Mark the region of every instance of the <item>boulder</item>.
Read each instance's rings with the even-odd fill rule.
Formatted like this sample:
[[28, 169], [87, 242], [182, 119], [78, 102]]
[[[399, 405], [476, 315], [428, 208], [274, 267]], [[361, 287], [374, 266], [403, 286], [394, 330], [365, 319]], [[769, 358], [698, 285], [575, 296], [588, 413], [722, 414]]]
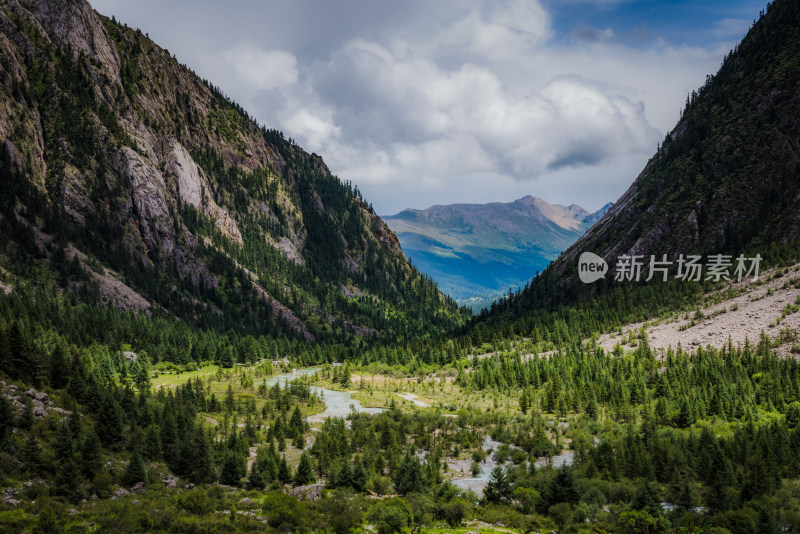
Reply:
[[5, 495], [2, 501], [2, 502], [9, 505], [13, 506], [17, 506], [19, 505], [21, 501], [13, 498], [9, 495]]
[[113, 492], [110, 498], [112, 499], [116, 499], [126, 495], [130, 495], [130, 493], [127, 489], [123, 488], [120, 488]]
[[324, 488], [324, 484], [310, 484], [312, 485], [299, 486], [290, 490], [291, 495], [301, 500], [316, 501], [320, 499]]

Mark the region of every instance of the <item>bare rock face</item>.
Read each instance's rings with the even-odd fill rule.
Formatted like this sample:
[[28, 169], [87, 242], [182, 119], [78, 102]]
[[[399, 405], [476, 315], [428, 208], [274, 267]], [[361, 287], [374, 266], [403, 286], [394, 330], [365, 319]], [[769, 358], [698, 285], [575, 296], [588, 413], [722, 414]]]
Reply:
[[90, 193], [86, 188], [87, 176], [72, 165], [65, 165], [61, 187], [62, 199], [63, 205], [66, 212], [76, 223], [82, 226], [85, 225], [87, 216], [94, 213], [95, 209], [89, 197]]
[[123, 147], [116, 155], [113, 164], [115, 169], [124, 180], [124, 184], [131, 192], [131, 205], [142, 240], [150, 251], [160, 250], [167, 255], [171, 254], [174, 248], [174, 240], [172, 236], [172, 223], [167, 197], [167, 189], [162, 175], [149, 161], [129, 147]]
[[299, 265], [303, 265], [305, 262], [301, 254], [302, 243], [297, 241], [297, 237], [292, 230], [289, 231], [294, 239], [284, 236], [277, 242], [271, 239], [269, 241], [274, 247], [281, 251], [285, 258]]
[[225, 210], [216, 206], [216, 213], [214, 213], [213, 207], [210, 213], [215, 219], [217, 225], [227, 237], [238, 242], [241, 246], [242, 242], [242, 238], [236, 222], [227, 210]]
[[211, 194], [211, 188], [207, 179], [202, 171], [193, 160], [184, 146], [172, 138], [167, 138], [162, 143], [162, 153], [164, 157], [164, 166], [168, 174], [175, 178], [180, 199], [196, 208], [200, 212], [211, 217], [223, 233], [230, 239], [242, 245], [242, 238], [237, 223], [230, 215], [228, 211], [220, 207], [214, 200]]
[[165, 169], [174, 176], [177, 182], [179, 195], [182, 201], [193, 206], [199, 211], [204, 212], [204, 207], [210, 198], [208, 193], [209, 187], [207, 180], [201, 174], [200, 170], [187, 151], [180, 143], [169, 137], [161, 143]]
[[120, 62], [117, 52], [97, 14], [88, 3], [68, 0], [37, 0], [32, 2], [29, 8], [31, 12], [46, 30], [46, 34], [59, 43], [68, 45], [90, 57], [94, 56], [100, 59], [103, 73], [119, 85]]
[[129, 147], [124, 147], [119, 154], [119, 165], [118, 169], [123, 177], [128, 180], [132, 189], [133, 202], [135, 210], [145, 219], [151, 221], [161, 221], [169, 219], [170, 215], [167, 202], [167, 189], [162, 175], [151, 163]]
[[114, 491], [110, 497], [110, 499], [117, 499], [127, 495], [131, 495], [131, 492], [124, 488], [120, 488], [115, 491]]

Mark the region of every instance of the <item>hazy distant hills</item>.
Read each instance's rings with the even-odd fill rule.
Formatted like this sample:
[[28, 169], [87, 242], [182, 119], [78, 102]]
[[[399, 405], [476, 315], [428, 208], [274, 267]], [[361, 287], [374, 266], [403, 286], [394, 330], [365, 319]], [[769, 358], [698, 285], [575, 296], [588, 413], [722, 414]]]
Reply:
[[554, 205], [533, 196], [527, 196], [513, 202], [505, 203], [436, 205], [423, 210], [408, 209], [383, 219], [398, 236], [405, 254], [420, 270], [430, 275], [439, 285], [441, 289], [461, 302], [474, 305], [507, 292], [509, 288], [521, 285], [546, 266], [577, 239], [608, 210], [610, 203], [594, 214], [575, 204], [568, 206]]

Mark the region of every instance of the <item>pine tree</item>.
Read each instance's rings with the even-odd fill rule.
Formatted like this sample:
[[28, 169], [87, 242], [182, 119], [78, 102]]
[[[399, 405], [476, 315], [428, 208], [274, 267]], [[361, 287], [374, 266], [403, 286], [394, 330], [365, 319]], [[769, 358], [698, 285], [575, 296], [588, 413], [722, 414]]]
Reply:
[[777, 520], [774, 509], [767, 503], [762, 503], [760, 507], [759, 506], [757, 521], [755, 531], [761, 534], [778, 534], [782, 532]]
[[427, 480], [421, 464], [419, 460], [408, 451], [406, 455], [394, 473], [394, 485], [399, 494], [403, 495], [414, 492], [423, 493], [427, 490]]
[[563, 466], [556, 470], [556, 475], [553, 479], [548, 489], [546, 496], [547, 502], [552, 505], [565, 502], [571, 504], [577, 504], [579, 500], [579, 495], [576, 484], [575, 475], [571, 467], [567, 466]]
[[100, 410], [97, 415], [96, 432], [102, 443], [109, 445], [117, 443], [123, 440], [125, 426], [123, 412], [118, 402], [113, 393], [109, 391], [104, 395]]
[[42, 458], [42, 449], [38, 439], [36, 437], [34, 432], [30, 432], [26, 435], [21, 457], [25, 467], [26, 472], [31, 476], [37, 476], [41, 471], [43, 467]]
[[209, 483], [216, 479], [209, 448], [209, 444], [205, 432], [201, 429], [197, 429], [187, 449], [185, 464], [186, 468], [185, 471], [190, 481], [196, 484]]
[[227, 412], [232, 413], [235, 408], [235, 402], [231, 383], [230, 385], [229, 383], [226, 393], [224, 401], [224, 405]]
[[10, 360], [7, 372], [10, 376], [20, 378], [29, 383], [33, 381], [33, 375], [31, 367], [31, 356], [26, 336], [23, 332], [24, 328], [19, 321], [13, 321], [8, 334], [8, 344]]
[[363, 459], [356, 462], [352, 471], [352, 485], [355, 490], [359, 492], [364, 492], [366, 484], [369, 478], [369, 474], [366, 468]]
[[139, 452], [133, 452], [130, 456], [130, 460], [123, 476], [123, 483], [127, 486], [133, 486], [140, 482], [148, 485], [149, 479], [144, 462]]
[[59, 534], [63, 532], [62, 521], [60, 521], [48, 498], [45, 502], [41, 503], [41, 511], [39, 512], [34, 532], [37, 534]]
[[484, 493], [483, 497], [486, 502], [494, 504], [506, 504], [510, 502], [512, 497], [512, 488], [511, 483], [505, 470], [502, 466], [496, 466], [491, 473], [490, 479], [484, 489]]
[[228, 449], [225, 454], [220, 474], [220, 483], [232, 486], [240, 486], [241, 480], [246, 474], [246, 460], [236, 451]]
[[313, 469], [311, 459], [307, 452], [303, 452], [300, 459], [294, 479], [294, 485], [298, 486], [310, 484], [316, 480]]
[[220, 367], [225, 368], [232, 368], [234, 364], [234, 359], [231, 346], [227, 343], [223, 343], [218, 349], [217, 355], [219, 360]]
[[19, 416], [17, 420], [17, 426], [24, 430], [29, 430], [33, 428], [34, 424], [34, 419], [33, 404], [30, 398], [26, 396], [23, 400], [24, 406], [22, 413]]
[[76, 456], [76, 447], [69, 426], [66, 422], [62, 422], [58, 428], [53, 446], [55, 453], [58, 466], [54, 483], [55, 493], [75, 500], [79, 495], [79, 485], [81, 481], [80, 471]]
[[351, 386], [351, 375], [349, 362], [345, 362], [340, 373], [338, 378], [338, 382], [343, 388], [347, 388]]
[[11, 403], [4, 395], [0, 395], [0, 447], [3, 447], [11, 433], [12, 428], [15, 426], [16, 420], [14, 409]]
[[685, 396], [680, 398], [682, 399], [679, 402], [679, 412], [675, 420], [675, 425], [679, 428], [687, 428], [694, 423], [694, 418], [692, 412], [691, 406]]
[[95, 431], [90, 431], [85, 437], [81, 445], [81, 462], [82, 460], [81, 470], [83, 474], [87, 479], [91, 479], [94, 475], [102, 466], [101, 446], [99, 438]]
[[144, 440], [143, 449], [144, 456], [149, 460], [154, 461], [162, 458], [163, 452], [159, 428], [156, 425], [152, 424], [147, 427]]
[[528, 397], [527, 390], [523, 390], [519, 400], [520, 409], [523, 414], [527, 414], [527, 413], [529, 406], [529, 401]]
[[292, 477], [291, 472], [287, 463], [285, 457], [281, 457], [279, 464], [278, 479], [281, 483], [286, 484], [292, 482]]
[[635, 510], [643, 510], [656, 517], [661, 511], [658, 496], [647, 481], [647, 479], [639, 479], [636, 491], [631, 501], [631, 508]]
[[67, 386], [69, 377], [69, 369], [68, 348], [64, 342], [60, 340], [54, 348], [50, 358], [50, 371], [49, 375], [50, 385], [53, 389], [60, 389]]
[[305, 427], [301, 412], [300, 411], [299, 406], [296, 406], [293, 412], [289, 422], [289, 437], [295, 439], [298, 435], [302, 437]]
[[681, 473], [678, 483], [678, 491], [676, 503], [679, 506], [685, 511], [689, 512], [693, 510], [697, 502], [697, 496], [691, 481], [685, 473]]

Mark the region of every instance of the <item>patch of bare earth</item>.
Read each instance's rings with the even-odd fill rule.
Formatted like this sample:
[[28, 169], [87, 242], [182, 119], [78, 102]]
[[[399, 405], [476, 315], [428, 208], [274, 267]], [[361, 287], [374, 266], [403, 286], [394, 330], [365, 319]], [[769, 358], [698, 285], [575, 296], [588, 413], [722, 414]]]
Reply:
[[418, 395], [411, 393], [396, 393], [401, 397], [406, 400], [411, 401], [415, 406], [420, 407], [429, 407], [428, 403], [418, 398]]
[[[618, 332], [601, 336], [597, 343], [609, 352], [619, 343], [627, 351], [634, 347], [624, 345], [624, 340], [637, 335], [643, 325], [647, 325], [645, 329], [650, 346], [662, 355], [671, 347], [675, 349], [680, 345], [685, 349], [693, 350], [700, 346], [722, 347], [730, 341], [734, 346], [744, 345], [747, 340], [755, 344], [764, 332], [773, 340], [781, 336], [781, 330], [788, 329], [791, 335], [796, 335], [800, 329], [800, 313], [790, 313], [782, 318], [782, 312], [787, 305], [796, 305], [800, 290], [789, 281], [800, 274], [800, 266], [793, 266], [784, 277], [773, 278], [774, 271], [763, 272], [759, 277], [762, 283], [747, 281], [733, 283], [710, 295], [712, 301], [720, 300], [716, 303], [700, 308], [700, 314], [695, 310], [685, 312], [675, 319], [631, 324], [622, 329], [622, 337]], [[790, 339], [783, 339], [776, 350], [783, 355], [789, 355], [792, 343]], [[725, 293], [732, 289], [737, 296], [725, 299]]]

